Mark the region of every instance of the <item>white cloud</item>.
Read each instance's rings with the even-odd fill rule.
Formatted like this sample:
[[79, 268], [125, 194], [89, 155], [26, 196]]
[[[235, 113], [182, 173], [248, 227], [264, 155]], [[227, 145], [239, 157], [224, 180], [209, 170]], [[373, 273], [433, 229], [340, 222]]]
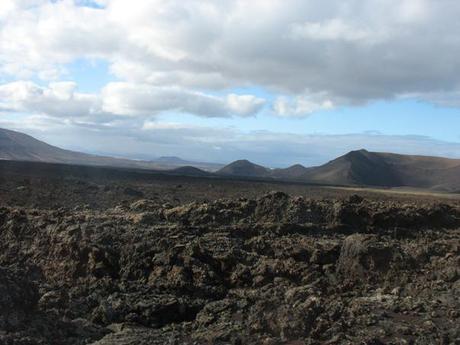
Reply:
[[327, 95], [321, 93], [317, 93], [319, 94], [301, 95], [294, 98], [290, 98], [286, 96], [281, 96], [277, 97], [273, 104], [273, 109], [277, 115], [284, 117], [302, 117], [313, 113], [319, 111], [326, 110], [330, 110], [334, 108], [334, 102], [330, 99], [327, 98]]
[[[298, 162], [307, 166], [322, 164], [351, 150], [364, 148], [371, 151], [390, 152], [409, 154], [419, 154], [460, 158], [460, 144], [442, 141], [420, 136], [394, 136], [375, 133], [359, 133], [344, 135], [319, 135], [269, 131], [244, 131], [231, 128], [213, 127], [171, 122], [156, 122], [149, 120], [139, 123], [134, 127], [131, 122], [120, 122], [115, 125], [98, 124], [89, 126], [78, 122], [69, 123], [60, 119], [40, 116], [32, 116], [16, 121], [6, 121], [0, 118], [0, 126], [24, 131], [50, 143], [68, 148], [135, 158], [149, 159], [164, 155], [174, 155], [189, 159], [227, 163], [234, 160], [245, 158], [267, 166], [288, 166]], [[84, 145], [82, 148], [82, 138], [84, 138]]]
[[[122, 82], [137, 84], [140, 89], [148, 83], [164, 90], [177, 88], [188, 91], [180, 108], [198, 111], [188, 103], [190, 98], [200, 98], [203, 104], [198, 109], [211, 107], [212, 100], [198, 95], [235, 88], [256, 86], [268, 89], [277, 96], [302, 97], [306, 94], [326, 93], [334, 106], [362, 103], [417, 93], [421, 99], [431, 101], [433, 93], [458, 92], [460, 88], [460, 42], [457, 37], [460, 30], [460, 2], [448, 0], [334, 0], [321, 3], [309, 0], [206, 1], [156, 0], [98, 0], [103, 9], [78, 6], [71, 0], [1, 0], [0, 5], [0, 74], [15, 79], [26, 79], [61, 80], [67, 64], [80, 58], [106, 60], [113, 74]], [[307, 101], [294, 107], [294, 112], [322, 109], [331, 105]], [[237, 111], [242, 109], [243, 102], [240, 98]], [[281, 102], [273, 107], [283, 108]], [[227, 107], [233, 102], [230, 95]]]
[[100, 109], [99, 98], [94, 95], [75, 92], [76, 84], [72, 82], [58, 82], [52, 83], [47, 87], [42, 87], [29, 81], [18, 81], [0, 85], [0, 109], [16, 112], [33, 113], [66, 118], [90, 116], [98, 113]]
[[0, 19], [5, 17], [15, 9], [15, 6], [13, 0], [5, 0], [0, 3]]
[[243, 116], [251, 116], [258, 112], [265, 101], [252, 95], [237, 95], [231, 94], [224, 98], [219, 97], [175, 87], [161, 87], [144, 84], [138, 84], [119, 82], [114, 82], [107, 85], [102, 92], [103, 105], [102, 107], [105, 112], [134, 116], [143, 115], [152, 115], [166, 111], [175, 111], [194, 114], [199, 116], [208, 117], [229, 117], [234, 115]]
[[401, 3], [399, 13], [399, 19], [404, 22], [415, 22], [424, 20], [428, 15], [431, 9], [432, 2], [425, 0], [402, 0]]
[[0, 85], [0, 110], [14, 112], [32, 113], [64, 118], [87, 117], [94, 121], [114, 120], [114, 116], [127, 116], [132, 117], [153, 116], [161, 112], [174, 111], [188, 113], [204, 117], [254, 116], [264, 104], [266, 100], [250, 95], [239, 95], [231, 94], [226, 97], [219, 97], [176, 87], [161, 87], [144, 84], [136, 84], [120, 82], [113, 82], [106, 85], [100, 94], [79, 93], [75, 82], [52, 82], [46, 88], [29, 81], [17, 81]]
[[321, 22], [308, 22], [300, 24], [297, 23], [292, 26], [292, 34], [293, 38], [303, 38], [312, 40], [327, 41], [331, 40], [358, 41], [364, 41], [366, 40], [375, 41], [379, 38], [380, 33], [371, 31], [364, 28], [355, 27], [348, 24], [339, 18], [335, 18]]
[[226, 99], [226, 106], [230, 111], [243, 116], [250, 116], [258, 112], [265, 104], [265, 100], [257, 97], [253, 95], [245, 95], [229, 94]]
[[142, 130], [149, 130], [162, 129], [160, 130], [167, 129], [181, 129], [185, 127], [184, 124], [179, 123], [175, 122], [159, 122], [148, 120], [146, 121], [145, 121], [142, 127]]
[[[417, 137], [398, 137], [356, 134], [348, 136], [301, 136], [290, 133], [248, 132], [222, 128], [198, 127], [172, 122], [157, 122], [154, 115], [170, 111], [188, 113], [204, 117], [252, 116], [261, 112], [269, 101], [250, 94], [237, 94], [232, 89], [245, 90], [257, 87], [275, 96], [270, 108], [278, 115], [299, 117], [345, 105], [407, 97], [447, 106], [460, 107], [460, 39], [460, 2], [449, 0], [332, 0], [324, 2], [309, 0], [134, 0], [60, 1], [38, 0], [0, 0], [0, 80], [15, 81], [0, 85], [0, 112], [8, 114], [1, 118], [8, 126], [46, 130], [70, 145], [80, 142], [84, 134], [88, 143], [108, 152], [178, 154], [191, 158], [226, 161], [245, 157], [265, 164], [318, 163], [351, 149], [365, 147], [374, 150], [458, 156], [458, 145]], [[117, 82], [110, 82], [97, 93], [81, 93], [74, 81], [63, 81], [69, 64], [80, 59], [99, 59], [105, 61]], [[102, 9], [87, 7], [90, 2], [102, 5]], [[10, 114], [19, 114], [18, 121], [12, 121]]]
[[[117, 26], [113, 25], [104, 18], [104, 13], [100, 10], [76, 6], [72, 0], [64, 0], [53, 2], [46, 0], [20, 0], [14, 2], [13, 8], [6, 6], [10, 10], [2, 17], [0, 13], [0, 72], [25, 78], [35, 75], [48, 79], [56, 79], [62, 71], [62, 65], [84, 56], [89, 58], [108, 57], [112, 52], [117, 50], [117, 45], [120, 41], [117, 36], [121, 34]], [[6, 0], [7, 3], [12, 0]]]

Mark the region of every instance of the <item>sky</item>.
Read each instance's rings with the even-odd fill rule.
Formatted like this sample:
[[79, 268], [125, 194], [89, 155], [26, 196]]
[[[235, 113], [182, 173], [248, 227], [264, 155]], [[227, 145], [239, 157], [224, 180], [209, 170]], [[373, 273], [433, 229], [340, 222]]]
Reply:
[[325, 1], [297, 0], [0, 0], [0, 127], [18, 130], [60, 147], [87, 152], [139, 159], [152, 159], [162, 156], [176, 156], [191, 160], [225, 163], [244, 158], [270, 167], [285, 167], [293, 164], [318, 165], [354, 149], [440, 156], [460, 158], [460, 6], [459, 0], [331, 0]]

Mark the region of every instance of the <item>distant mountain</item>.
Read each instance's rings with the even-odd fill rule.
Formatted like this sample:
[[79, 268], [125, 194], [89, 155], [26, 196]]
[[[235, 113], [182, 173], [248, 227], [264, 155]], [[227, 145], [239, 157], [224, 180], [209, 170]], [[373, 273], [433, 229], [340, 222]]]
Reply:
[[127, 160], [98, 156], [62, 149], [45, 143], [25, 134], [5, 129], [0, 129], [0, 159], [27, 161], [35, 161], [59, 163], [110, 165], [117, 163], [123, 165], [127, 164]]
[[369, 152], [365, 150], [352, 151], [320, 167], [314, 168], [302, 177], [303, 180], [314, 182], [350, 185], [379, 186], [392, 187], [405, 187], [424, 188], [436, 190], [453, 191], [460, 190], [460, 160], [437, 157], [408, 155], [388, 153]]
[[252, 177], [270, 177], [271, 173], [270, 169], [264, 167], [253, 163], [247, 160], [237, 160], [227, 165], [221, 169], [216, 172], [216, 174], [221, 175], [231, 176]]
[[335, 184], [348, 185], [394, 186], [401, 186], [401, 181], [398, 175], [380, 154], [369, 152], [365, 150], [360, 150], [356, 151], [352, 151], [321, 166], [311, 169], [302, 176], [302, 179], [314, 182]]
[[163, 156], [158, 158], [153, 160], [153, 161], [161, 163], [172, 164], [181, 164], [183, 165], [189, 163], [189, 161], [187, 161], [178, 157], [174, 156]]
[[174, 156], [163, 156], [153, 160], [153, 162], [161, 165], [171, 169], [171, 168], [180, 167], [190, 166], [198, 168], [202, 170], [209, 171], [209, 172], [216, 171], [223, 167], [223, 164], [203, 162], [198, 162], [185, 160], [181, 158]]
[[211, 173], [192, 166], [184, 166], [175, 169], [169, 170], [170, 173], [179, 175], [188, 176], [198, 176], [202, 177], [206, 176], [210, 176], [213, 174]]
[[387, 163], [398, 177], [400, 185], [414, 187], [448, 191], [460, 191], [460, 159], [449, 159], [440, 157], [436, 157], [412, 155], [404, 155], [388, 153], [378, 153]]
[[265, 178], [271, 178], [311, 183], [335, 185], [346, 185], [388, 187], [409, 187], [448, 191], [460, 191], [460, 160], [437, 157], [406, 155], [387, 153], [371, 152], [364, 150], [357, 150], [348, 153], [320, 166], [307, 168], [301, 165], [295, 165], [285, 169], [268, 169], [262, 166], [246, 161], [235, 161], [217, 172], [222, 175], [233, 176], [243, 176]]
[[276, 178], [285, 179], [299, 179], [306, 175], [312, 168], [307, 168], [300, 164], [296, 164], [294, 165], [284, 169], [275, 169], [271, 171], [271, 176]]
[[170, 173], [191, 176], [212, 176], [212, 171], [216, 171], [213, 176], [227, 176], [276, 179], [311, 183], [335, 185], [375, 186], [388, 187], [409, 187], [448, 191], [460, 191], [460, 159], [452, 159], [436, 157], [395, 154], [391, 153], [371, 152], [364, 150], [352, 151], [323, 165], [315, 167], [305, 167], [299, 164], [294, 165], [285, 169], [270, 169], [253, 163], [247, 160], [239, 160], [222, 167], [218, 164], [194, 162], [190, 162], [177, 157], [161, 157], [155, 161], [142, 161], [94, 155], [62, 149], [45, 143], [25, 134], [0, 128], [0, 160], [32, 161], [84, 165], [106, 166], [163, 170], [169, 170]]
[[186, 161], [176, 157], [163, 157], [156, 161], [151, 162], [149, 161], [135, 160], [94, 155], [62, 149], [48, 144], [23, 133], [0, 128], [0, 159], [6, 160], [31, 161], [85, 165], [109, 166], [130, 168], [153, 169], [165, 170], [187, 165], [192, 165], [199, 168], [211, 171], [218, 170], [222, 165], [210, 163], [197, 163]]

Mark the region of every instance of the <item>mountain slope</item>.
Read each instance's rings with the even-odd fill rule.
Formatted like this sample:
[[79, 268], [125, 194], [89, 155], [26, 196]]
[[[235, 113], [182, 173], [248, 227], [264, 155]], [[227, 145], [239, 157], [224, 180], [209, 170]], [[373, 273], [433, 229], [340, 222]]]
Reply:
[[460, 159], [450, 159], [437, 157], [410, 155], [404, 155], [388, 153], [378, 153], [387, 163], [399, 178], [401, 185], [414, 187], [435, 189], [437, 190], [456, 191], [460, 191]]
[[[10, 130], [0, 128], [0, 159], [6, 160], [31, 161], [84, 165], [110, 166], [131, 168], [154, 169], [170, 169], [179, 167], [183, 165], [193, 165], [191, 161], [186, 164], [182, 164], [176, 159], [174, 164], [170, 163], [169, 157], [157, 162], [142, 161], [87, 154], [63, 149], [53, 146], [22, 133]], [[206, 163], [196, 163], [199, 168], [207, 168]]]
[[[436, 157], [395, 154], [391, 153], [371, 152], [364, 150], [352, 151], [321, 166], [307, 168], [299, 164], [294, 165], [285, 169], [269, 169], [245, 160], [238, 160], [222, 168], [215, 173], [218, 176], [231, 176], [302, 181], [300, 182], [323, 184], [393, 187], [410, 187], [446, 191], [460, 191], [460, 159], [451, 159]], [[175, 157], [165, 157], [158, 162], [139, 161], [133, 160], [100, 156], [65, 150], [45, 143], [25, 134], [0, 128], [0, 159], [7, 160], [32, 161], [86, 165], [108, 166], [132, 168], [153, 169], [168, 169], [177, 168], [184, 162], [188, 162], [185, 167], [171, 171], [171, 173], [195, 176], [206, 176], [211, 174], [200, 169], [214, 171], [205, 163], [191, 163]]]
[[247, 160], [237, 160], [227, 165], [221, 169], [216, 172], [218, 175], [233, 176], [258, 177], [269, 177], [271, 173], [270, 170], [262, 166], [253, 163]]
[[305, 175], [311, 170], [311, 168], [307, 168], [300, 164], [296, 164], [284, 169], [275, 169], [271, 172], [271, 176], [275, 178], [288, 179], [299, 179], [303, 177]]
[[62, 163], [73, 163], [77, 164], [84, 163], [108, 162], [112, 158], [106, 157], [102, 157], [61, 149], [45, 143], [25, 134], [5, 129], [0, 129], [0, 159], [14, 160], [35, 161]]
[[213, 174], [208, 172], [192, 166], [184, 166], [170, 170], [169, 171], [170, 173], [179, 175], [188, 176], [195, 176], [200, 177], [209, 176], [213, 176], [211, 175]]
[[321, 166], [313, 168], [302, 176], [302, 180], [310, 182], [347, 185], [377, 186], [392, 187], [410, 187], [449, 191], [460, 191], [460, 160], [437, 157], [408, 155], [395, 154], [391, 153], [369, 152], [364, 150], [350, 152]]
[[359, 150], [357, 151], [352, 151], [321, 166], [312, 169], [302, 176], [302, 179], [314, 182], [348, 185], [394, 186], [401, 186], [401, 181], [398, 175], [380, 154], [366, 151], [367, 150]]
[[311, 183], [337, 185], [376, 186], [385, 187], [409, 187], [448, 191], [460, 191], [460, 160], [437, 157], [404, 155], [389, 153], [371, 152], [364, 150], [357, 150], [348, 153], [320, 166], [307, 168], [301, 165], [295, 165], [285, 169], [268, 169], [244, 160], [233, 162], [219, 171], [219, 175], [246, 176], [264, 178], [272, 178], [286, 180], [293, 180]]
[[179, 157], [171, 156], [164, 156], [153, 160], [152, 163], [159, 164], [166, 167], [170, 169], [189, 166], [193, 167], [209, 172], [213, 172], [218, 170], [224, 166], [224, 165], [216, 163], [203, 162], [191, 161], [185, 160]]

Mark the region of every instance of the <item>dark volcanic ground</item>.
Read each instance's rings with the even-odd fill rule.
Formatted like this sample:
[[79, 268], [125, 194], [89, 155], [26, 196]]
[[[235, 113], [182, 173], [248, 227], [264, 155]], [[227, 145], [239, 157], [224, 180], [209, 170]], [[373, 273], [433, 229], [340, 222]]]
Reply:
[[364, 192], [360, 193], [309, 186], [171, 176], [118, 170], [23, 163], [0, 162], [0, 344], [370, 344], [460, 344], [460, 203], [455, 200]]
[[[140, 199], [148, 199], [160, 203], [168, 203], [172, 205], [179, 205], [192, 202], [205, 202], [225, 198], [257, 198], [274, 190], [283, 192], [293, 196], [301, 196], [311, 199], [344, 199], [356, 193], [354, 189], [326, 187], [298, 183], [266, 182], [248, 179], [176, 176], [158, 172], [110, 168], [27, 162], [0, 161], [0, 200], [3, 204], [46, 209], [85, 207], [102, 210], [122, 204], [127, 204]], [[388, 190], [381, 189], [377, 192], [367, 189], [361, 189], [358, 194], [370, 200], [395, 200], [411, 202], [439, 203], [439, 197], [431, 193], [415, 195], [395, 194]], [[445, 193], [442, 200], [460, 203], [460, 194], [449, 194]]]

